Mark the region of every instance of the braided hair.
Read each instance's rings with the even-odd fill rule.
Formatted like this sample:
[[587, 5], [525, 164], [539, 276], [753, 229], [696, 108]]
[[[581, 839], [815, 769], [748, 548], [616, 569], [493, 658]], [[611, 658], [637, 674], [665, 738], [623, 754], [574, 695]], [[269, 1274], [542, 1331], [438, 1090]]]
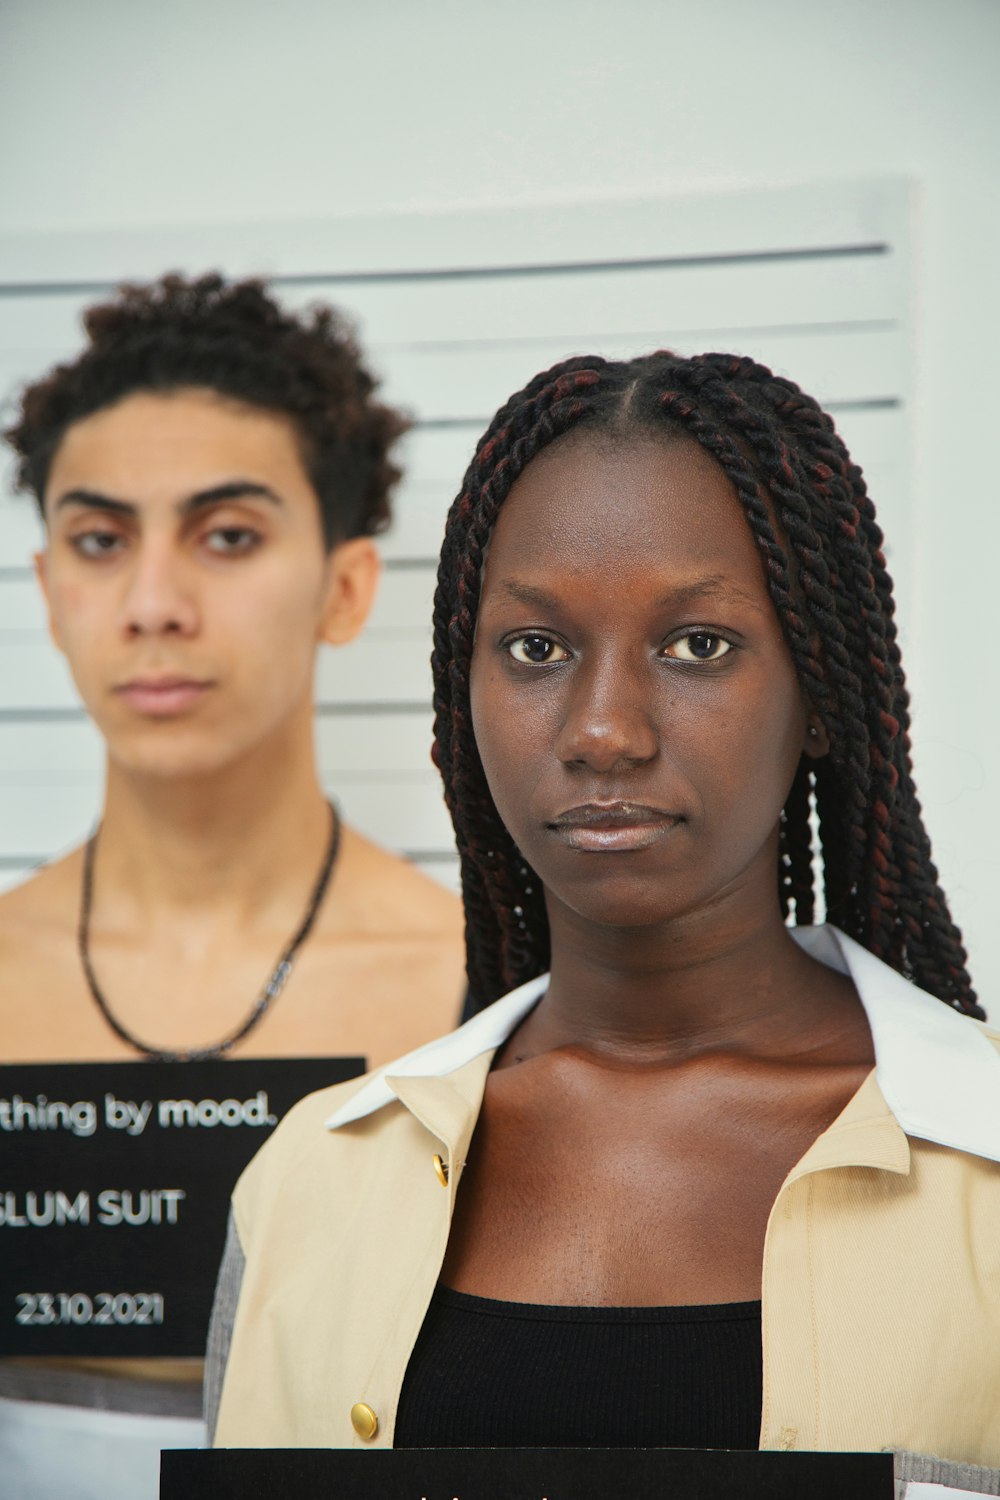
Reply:
[[939, 883], [912, 778], [909, 705], [880, 530], [860, 469], [853, 463], [829, 416], [796, 385], [746, 357], [713, 353], [688, 358], [664, 351], [621, 363], [587, 355], [566, 360], [535, 377], [499, 410], [476, 450], [446, 524], [434, 606], [434, 750], [456, 834], [466, 915], [467, 964], [471, 993], [479, 1006], [544, 971], [549, 965], [549, 928], [542, 887], [502, 823], [490, 793], [474, 737], [470, 704], [470, 668], [485, 554], [500, 508], [519, 474], [546, 445], [572, 430], [597, 430], [615, 437], [686, 434], [707, 450], [729, 478], [762, 557], [768, 589], [811, 713], [823, 724], [831, 749], [821, 760], [802, 757], [781, 815], [777, 883], [781, 911], [805, 926], [815, 919], [813, 819], [818, 823], [826, 917], [898, 972], [967, 1015], [983, 1018], [967, 969], [966, 954]]
[[382, 530], [390, 519], [390, 491], [401, 473], [388, 455], [393, 442], [411, 425], [402, 414], [374, 399], [377, 381], [366, 369], [348, 321], [329, 306], [317, 305], [301, 316], [284, 310], [257, 279], [230, 282], [216, 272], [189, 279], [173, 273], [147, 285], [122, 285], [112, 300], [89, 307], [82, 316], [88, 343], [80, 357], [59, 366], [23, 391], [18, 422], [4, 434], [18, 455], [18, 487], [33, 493], [44, 518], [43, 499], [53, 459], [69, 425], [138, 392], [168, 393], [184, 388], [200, 388], [290, 418], [303, 462], [318, 499], [325, 545]]

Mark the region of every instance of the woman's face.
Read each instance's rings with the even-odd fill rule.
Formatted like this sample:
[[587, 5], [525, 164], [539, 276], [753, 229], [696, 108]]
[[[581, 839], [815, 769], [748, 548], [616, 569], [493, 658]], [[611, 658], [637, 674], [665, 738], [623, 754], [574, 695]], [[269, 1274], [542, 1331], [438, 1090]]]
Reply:
[[174, 776], [209, 774], [290, 733], [309, 736], [314, 657], [320, 639], [348, 639], [342, 607], [359, 601], [348, 575], [364, 567], [366, 539], [325, 553], [318, 503], [288, 419], [196, 389], [169, 394], [135, 394], [70, 426], [55, 455], [45, 496], [48, 541], [38, 561], [55, 641], [67, 658], [76, 684], [116, 763], [137, 772]]
[[506, 828], [545, 886], [551, 916], [560, 907], [598, 924], [633, 927], [664, 921], [744, 895], [775, 903], [778, 818], [807, 740], [807, 709], [766, 587], [759, 553], [732, 486], [718, 465], [692, 439], [636, 439], [620, 442], [579, 432], [544, 449], [515, 482], [494, 529], [485, 570], [470, 679], [474, 732], [492, 795]]

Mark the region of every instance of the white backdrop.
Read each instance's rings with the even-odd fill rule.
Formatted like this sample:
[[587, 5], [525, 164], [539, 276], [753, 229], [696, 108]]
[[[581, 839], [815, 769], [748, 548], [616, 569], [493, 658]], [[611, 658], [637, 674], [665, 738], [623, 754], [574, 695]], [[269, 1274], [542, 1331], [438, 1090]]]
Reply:
[[472, 0], [289, 0], [280, 10], [264, 0], [87, 0], [6, 0], [0, 11], [0, 211], [9, 230], [91, 230], [105, 238], [126, 225], [224, 226], [227, 222], [482, 205], [643, 197], [901, 174], [913, 180], [918, 198], [916, 297], [912, 308], [909, 664], [915, 699], [919, 779], [935, 846], [988, 1008], [1000, 985], [1000, 955], [992, 936], [994, 902], [1000, 893], [1000, 796], [996, 744], [1000, 720], [993, 681], [994, 565], [1000, 550], [1000, 509], [992, 497], [1000, 254], [1000, 127], [994, 74], [1000, 50], [1000, 7], [991, 0], [840, 0], [829, 6], [794, 0], [706, 0], [695, 6], [675, 0], [508, 0], [490, 5]]
[[[225, 272], [265, 271], [290, 306], [325, 297], [351, 309], [387, 396], [409, 408], [416, 422], [406, 441], [394, 525], [382, 543], [386, 572], [372, 619], [358, 641], [321, 652], [317, 672], [319, 766], [350, 823], [452, 882], [458, 874], [438, 776], [429, 767], [431, 596], [445, 513], [476, 437], [511, 390], [555, 357], [586, 349], [619, 358], [654, 347], [743, 351], [802, 381], [837, 417], [888, 518], [890, 564], [905, 594], [910, 582], [909, 528], [911, 191], [891, 182], [637, 200], [600, 204], [254, 223], [235, 229], [129, 231], [128, 235], [49, 231], [0, 237], [0, 403], [29, 377], [79, 350], [81, 310], [120, 276], [148, 279], [168, 264], [192, 272], [217, 263]], [[48, 635], [28, 559], [41, 540], [34, 508], [0, 488], [0, 873], [10, 882], [73, 843], [99, 814], [102, 748]]]

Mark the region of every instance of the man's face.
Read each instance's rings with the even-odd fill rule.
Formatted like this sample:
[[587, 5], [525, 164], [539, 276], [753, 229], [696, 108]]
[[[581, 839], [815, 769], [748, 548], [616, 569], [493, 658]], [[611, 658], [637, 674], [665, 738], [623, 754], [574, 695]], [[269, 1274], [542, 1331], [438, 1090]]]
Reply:
[[44, 499], [49, 544], [38, 560], [55, 642], [64, 653], [84, 702], [107, 742], [112, 760], [135, 772], [176, 776], [209, 774], [290, 733], [309, 732], [315, 648], [326, 633], [337, 582], [336, 553], [325, 553], [318, 503], [288, 418], [193, 389], [166, 394], [137, 393], [70, 426], [55, 455]]

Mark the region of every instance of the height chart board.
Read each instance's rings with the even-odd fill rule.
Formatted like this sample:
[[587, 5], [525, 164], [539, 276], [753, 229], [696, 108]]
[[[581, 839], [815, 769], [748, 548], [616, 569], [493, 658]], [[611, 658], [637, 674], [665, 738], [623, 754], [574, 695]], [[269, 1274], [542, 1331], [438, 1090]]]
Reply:
[[227, 1227], [229, 1197], [239, 1174], [293, 1104], [307, 1094], [364, 1072], [362, 1058], [309, 1058], [169, 1063], [13, 1064], [0, 1067], [0, 1355], [201, 1356]]
[[315, 1500], [316, 1495], [335, 1496], [337, 1500], [614, 1500], [831, 1500], [894, 1500], [892, 1455], [710, 1451], [670, 1449], [538, 1449], [234, 1450], [164, 1452], [161, 1456], [160, 1500]]

